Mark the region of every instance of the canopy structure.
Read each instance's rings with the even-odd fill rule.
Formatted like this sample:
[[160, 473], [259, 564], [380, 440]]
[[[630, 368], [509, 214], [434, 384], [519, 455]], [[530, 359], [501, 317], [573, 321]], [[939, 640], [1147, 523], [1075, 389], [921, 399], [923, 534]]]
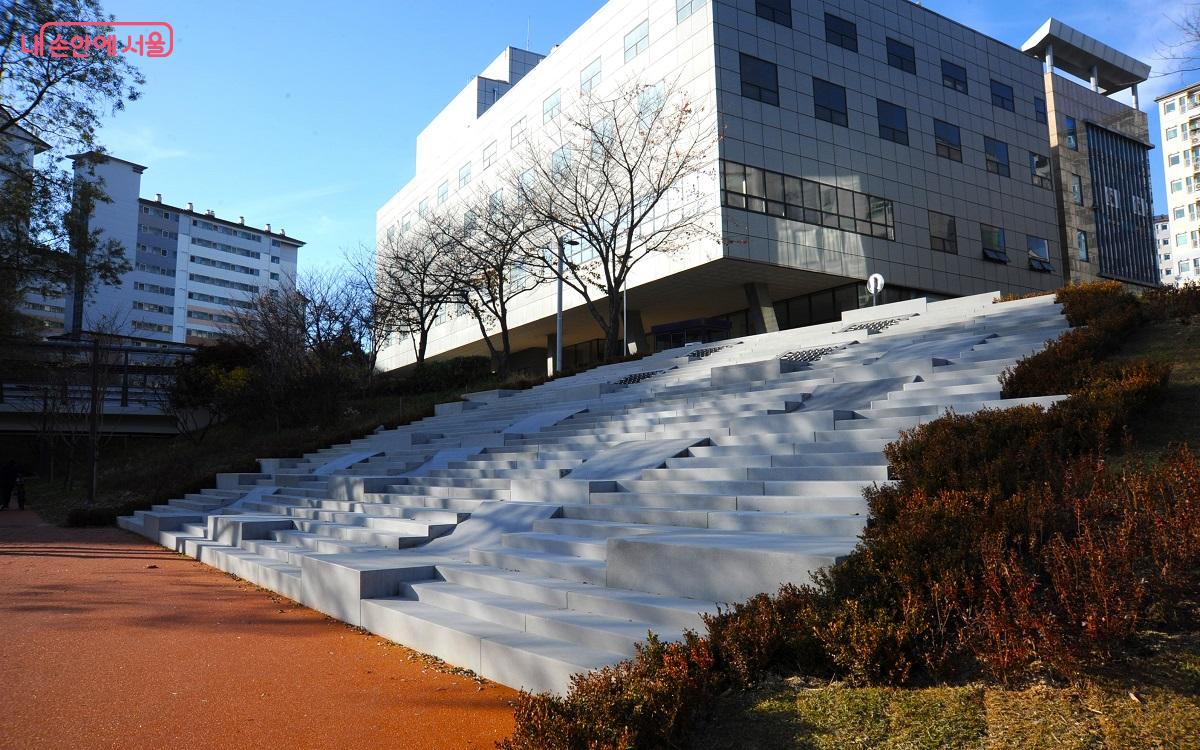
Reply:
[[1053, 18], [1049, 18], [1021, 47], [1021, 51], [1045, 61], [1048, 69], [1056, 68], [1081, 79], [1090, 81], [1093, 91], [1107, 95], [1132, 88], [1136, 107], [1137, 85], [1147, 79], [1151, 70], [1150, 66], [1083, 33]]

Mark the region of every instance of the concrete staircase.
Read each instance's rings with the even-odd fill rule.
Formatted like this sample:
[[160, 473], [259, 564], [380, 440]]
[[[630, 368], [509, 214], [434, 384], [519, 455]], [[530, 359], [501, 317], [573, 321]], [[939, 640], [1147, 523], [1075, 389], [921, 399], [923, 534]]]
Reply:
[[847, 313], [840, 322], [663, 352], [639, 361], [607, 366], [520, 392], [490, 391], [438, 406], [434, 417], [294, 459], [263, 459], [259, 474], [221, 475], [217, 487], [120, 520], [121, 526], [343, 620], [512, 686], [564, 692], [572, 674], [627, 658], [650, 631], [667, 640], [702, 627], [701, 615], [788, 581], [802, 582], [852, 549], [867, 519], [862, 489], [889, 480], [883, 448], [901, 432], [953, 410], [962, 413], [1014, 404], [1000, 399], [999, 373], [1067, 329], [1051, 296], [994, 305], [991, 294], [934, 303], [917, 300]]

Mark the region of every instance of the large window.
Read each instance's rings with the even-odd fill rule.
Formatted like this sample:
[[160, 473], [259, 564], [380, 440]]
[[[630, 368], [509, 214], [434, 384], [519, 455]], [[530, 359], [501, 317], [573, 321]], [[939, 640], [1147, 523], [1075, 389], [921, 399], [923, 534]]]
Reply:
[[1082, 206], [1084, 205], [1084, 199], [1082, 181], [1081, 176], [1077, 174], [1071, 174], [1071, 186], [1072, 202], [1077, 205]]
[[1167, 129], [1165, 134], [1166, 140], [1172, 140], [1178, 137], [1178, 127], [1172, 127]]
[[512, 125], [510, 132], [510, 147], [514, 148], [525, 142], [526, 130], [526, 118], [522, 117]]
[[472, 166], [470, 162], [468, 162], [460, 168], [458, 175], [458, 186], [460, 189], [466, 187], [470, 183], [472, 175]]
[[877, 100], [877, 114], [880, 137], [887, 140], [903, 145], [908, 145], [909, 141], [906, 109], [902, 107], [883, 100]]
[[1069, 116], [1064, 116], [1065, 128], [1065, 138], [1067, 147], [1072, 150], [1078, 150], [1078, 136], [1076, 118]]
[[981, 224], [981, 238], [984, 258], [991, 261], [1001, 263], [1008, 263], [1008, 257], [1005, 244], [1004, 230], [990, 225]]
[[814, 116], [818, 119], [846, 127], [848, 123], [846, 92], [844, 87], [813, 77]]
[[543, 101], [543, 119], [544, 123], [548, 123], [555, 119], [559, 114], [561, 110], [561, 91], [557, 90]]
[[892, 201], [855, 191], [723, 160], [722, 169], [723, 205], [824, 227], [891, 240], [896, 239]]
[[989, 172], [1003, 176], [1010, 176], [1010, 167], [1007, 144], [997, 140], [984, 137], [985, 147], [986, 167]]
[[952, 62], [942, 59], [941, 63], [943, 83], [944, 86], [963, 93], [968, 93], [968, 84], [967, 73], [965, 68]]
[[1051, 166], [1049, 157], [1031, 152], [1029, 155], [1032, 184], [1047, 189], [1051, 189], [1052, 185]]
[[1086, 232], [1078, 230], [1075, 237], [1077, 252], [1077, 258], [1081, 261], [1089, 261], [1089, 257], [1088, 242]]
[[958, 253], [957, 233], [955, 217], [933, 211], [929, 211], [930, 241], [931, 248], [936, 251], [954, 254]]
[[706, 0], [677, 0], [677, 23], [680, 23], [705, 5]]
[[958, 126], [939, 120], [934, 119], [934, 126], [936, 151], [939, 156], [956, 161], [961, 162], [962, 156], [961, 135]]
[[888, 65], [906, 72], [915, 74], [916, 70], [915, 49], [910, 45], [895, 39], [888, 37], [886, 41], [887, 59]]
[[1034, 104], [1035, 120], [1040, 123], [1045, 124], [1048, 122], [1047, 108], [1045, 99], [1038, 97], [1034, 97]]
[[482, 154], [482, 168], [486, 170], [495, 162], [497, 151], [497, 144], [494, 140], [484, 148]]
[[991, 101], [994, 106], [1011, 111], [1015, 111], [1015, 102], [1013, 90], [1011, 86], [992, 79], [990, 83], [991, 89]]
[[858, 51], [856, 24], [840, 17], [825, 12], [825, 34], [827, 42], [854, 52]]
[[626, 62], [629, 62], [647, 49], [649, 42], [649, 35], [648, 20], [644, 20], [624, 37], [624, 58]]
[[437, 202], [439, 206], [447, 202], [449, 191], [449, 185], [447, 180], [439, 185], [437, 192]]
[[1031, 236], [1027, 236], [1028, 263], [1031, 270], [1042, 272], [1052, 272], [1054, 269], [1049, 257], [1049, 247], [1046, 239]]
[[776, 106], [779, 104], [778, 83], [778, 73], [776, 64], [742, 53], [740, 57], [741, 89], [742, 96]]
[[773, 22], [784, 26], [791, 27], [792, 23], [791, 8], [791, 0], [756, 0], [755, 5], [756, 14], [760, 17]]
[[601, 58], [598, 57], [582, 70], [580, 76], [580, 92], [585, 93], [592, 91], [599, 83], [601, 79]]

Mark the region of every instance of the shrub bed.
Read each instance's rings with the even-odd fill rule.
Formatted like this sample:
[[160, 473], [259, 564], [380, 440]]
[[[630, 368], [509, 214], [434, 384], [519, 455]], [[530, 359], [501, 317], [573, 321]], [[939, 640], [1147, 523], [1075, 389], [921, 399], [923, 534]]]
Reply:
[[1113, 282], [1064, 288], [1057, 297], [1074, 329], [1003, 376], [1005, 397], [1071, 394], [1050, 408], [1029, 406], [944, 417], [907, 432], [886, 448], [896, 482], [866, 490], [872, 520], [853, 553], [803, 586], [788, 585], [706, 618], [706, 638], [690, 635], [684, 644], [653, 644], [628, 663], [575, 678], [567, 697], [523, 694], [518, 705], [516, 734], [501, 746], [510, 750], [674, 747], [711, 696], [731, 686], [750, 685], [766, 671], [793, 671], [881, 685], [987, 677], [1004, 681], [1045, 673], [1069, 677], [1109, 657], [1148, 621], [1171, 622], [1178, 602], [1194, 596], [1200, 583], [1200, 464], [1185, 447], [1156, 467], [1129, 465], [1120, 475], [1108, 469], [1102, 457], [1118, 443], [1130, 416], [1162, 393], [1170, 368], [1149, 362], [1103, 362], [1143, 320], [1190, 313], [1194, 297], [1173, 292], [1143, 303]]

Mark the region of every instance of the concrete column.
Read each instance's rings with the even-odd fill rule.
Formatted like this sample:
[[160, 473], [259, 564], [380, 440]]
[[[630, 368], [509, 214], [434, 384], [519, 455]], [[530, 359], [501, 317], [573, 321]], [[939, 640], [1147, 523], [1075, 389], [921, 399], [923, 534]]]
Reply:
[[1098, 70], [1097, 66], [1092, 66], [1090, 73], [1090, 79], [1091, 87], [1094, 92], [1099, 92], [1099, 85]]
[[1054, 71], [1054, 54], [1052, 45], [1046, 45], [1045, 64], [1045, 72], [1049, 73]]
[[779, 329], [771, 298], [766, 284], [760, 283], [746, 283], [744, 287], [747, 299], [749, 323], [752, 334], [775, 332]]
[[1135, 109], [1140, 109], [1138, 89], [1136, 82], [1131, 88], [1132, 107]]
[[546, 357], [546, 373], [547, 377], [552, 377], [555, 373], [555, 362], [554, 362], [556, 351], [556, 337], [554, 333], [547, 334]]
[[627, 330], [628, 348], [627, 355], [639, 354], [648, 348], [644, 327], [640, 310], [631, 310], [627, 310], [626, 322]]

